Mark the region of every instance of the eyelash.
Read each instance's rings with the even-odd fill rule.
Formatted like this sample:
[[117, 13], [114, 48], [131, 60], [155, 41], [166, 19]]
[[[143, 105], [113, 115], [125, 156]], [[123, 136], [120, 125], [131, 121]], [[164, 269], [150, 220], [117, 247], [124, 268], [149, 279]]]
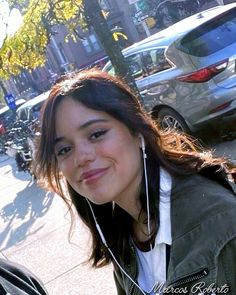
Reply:
[[67, 146], [60, 149], [60, 150], [56, 152], [56, 156], [59, 156], [57, 157], [62, 156], [63, 156], [67, 154], [71, 149], [71, 147]]
[[[95, 139], [95, 141], [101, 137], [102, 136], [106, 134], [107, 132], [107, 130], [103, 129], [102, 130], [98, 130], [92, 133], [89, 137], [90, 140], [94, 141]], [[93, 138], [94, 137], [96, 138]]]
[[[107, 130], [103, 129], [105, 130], [98, 130], [92, 133], [89, 137], [90, 140], [95, 141], [99, 139], [101, 137], [107, 133]], [[70, 152], [71, 148], [70, 146], [67, 146], [63, 147], [56, 152], [56, 155], [57, 157], [64, 156], [69, 152]]]

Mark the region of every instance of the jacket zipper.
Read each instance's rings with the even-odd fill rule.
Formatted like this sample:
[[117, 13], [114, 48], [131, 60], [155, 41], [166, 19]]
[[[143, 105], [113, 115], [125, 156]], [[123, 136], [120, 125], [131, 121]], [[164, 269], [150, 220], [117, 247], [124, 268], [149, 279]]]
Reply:
[[132, 294], [134, 288], [134, 284], [133, 283], [129, 291], [130, 293], [128, 294]]
[[168, 286], [168, 288], [174, 287], [173, 288], [178, 286], [181, 285], [188, 283], [190, 283], [196, 280], [198, 280], [208, 275], [209, 272], [207, 268], [206, 268], [202, 270], [201, 271], [189, 276], [183, 278], [176, 281], [175, 281]]

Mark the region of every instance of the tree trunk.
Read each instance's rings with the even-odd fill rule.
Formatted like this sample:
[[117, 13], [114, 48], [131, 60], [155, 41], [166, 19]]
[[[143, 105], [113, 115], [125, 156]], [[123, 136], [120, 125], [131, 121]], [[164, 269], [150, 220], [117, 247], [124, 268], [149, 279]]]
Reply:
[[7, 105], [7, 103], [6, 98], [5, 98], [7, 94], [8, 94], [6, 89], [2, 81], [0, 79], [0, 86], [3, 92], [4, 98], [4, 99]]
[[131, 74], [129, 67], [126, 62], [117, 42], [114, 41], [112, 34], [104, 17], [102, 14], [101, 9], [99, 5], [98, 0], [84, 0], [84, 10], [86, 19], [89, 25], [92, 26], [98, 37], [104, 49], [109, 57], [114, 68], [116, 73], [126, 81], [137, 94], [138, 90], [135, 82]]
[[7, 95], [7, 91], [2, 81], [0, 81], [0, 86], [2, 89], [4, 96]]

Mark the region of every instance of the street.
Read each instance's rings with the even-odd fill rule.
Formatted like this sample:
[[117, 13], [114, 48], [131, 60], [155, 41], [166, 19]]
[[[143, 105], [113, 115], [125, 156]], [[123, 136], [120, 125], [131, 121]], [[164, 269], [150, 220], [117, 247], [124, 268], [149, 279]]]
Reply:
[[[70, 242], [68, 240], [68, 235], [70, 224], [70, 217], [67, 209], [62, 200], [58, 197], [37, 187], [35, 183], [31, 181], [30, 176], [23, 172], [17, 173], [14, 159], [7, 156], [0, 156], [0, 221], [1, 226], [0, 241], [0, 256], [22, 264], [39, 276], [45, 285], [50, 295], [109, 295], [116, 294], [112, 274], [112, 268], [111, 266], [96, 270], [92, 269], [88, 264], [84, 264], [88, 255], [90, 242], [88, 233], [86, 229], [78, 219]], [[231, 157], [234, 161], [236, 158], [236, 140], [223, 142], [216, 145], [216, 154]]]
[[1, 228], [0, 237], [0, 256], [19, 263], [27, 267], [37, 275], [44, 283], [50, 295], [79, 295], [111, 295], [115, 293], [111, 266], [97, 270], [92, 269], [89, 265], [84, 264], [88, 256], [90, 240], [86, 229], [78, 219], [71, 239], [69, 243], [68, 236], [70, 225], [70, 217], [67, 209], [62, 200], [58, 197], [37, 187], [35, 183], [31, 182], [30, 176], [23, 172], [17, 173], [14, 159], [6, 156], [0, 156], [0, 224]]

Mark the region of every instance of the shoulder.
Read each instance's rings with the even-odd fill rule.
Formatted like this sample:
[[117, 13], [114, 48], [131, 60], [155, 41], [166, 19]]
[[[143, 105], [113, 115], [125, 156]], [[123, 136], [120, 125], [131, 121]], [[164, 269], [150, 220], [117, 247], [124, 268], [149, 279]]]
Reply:
[[214, 202], [218, 202], [222, 204], [228, 202], [236, 205], [236, 186], [227, 179], [227, 177], [219, 172], [215, 174], [205, 174], [207, 173], [199, 174], [195, 174], [184, 176], [173, 177], [172, 196], [173, 194], [172, 200], [177, 201], [177, 200], [181, 201], [181, 199], [188, 199], [189, 201], [198, 202], [200, 201], [205, 204]]
[[186, 232], [201, 224], [203, 225], [210, 221], [217, 226], [218, 222], [225, 226], [229, 226], [229, 223], [236, 228], [235, 209], [236, 211], [236, 195], [234, 191], [227, 182], [223, 182], [198, 174], [188, 176], [174, 177], [171, 196], [171, 214], [173, 221], [177, 224], [181, 224], [181, 229], [177, 230], [180, 233]]

